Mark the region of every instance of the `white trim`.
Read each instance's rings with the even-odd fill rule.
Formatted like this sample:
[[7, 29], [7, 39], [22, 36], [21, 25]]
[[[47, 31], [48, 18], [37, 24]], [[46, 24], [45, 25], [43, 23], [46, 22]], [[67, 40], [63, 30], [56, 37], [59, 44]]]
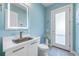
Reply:
[[[71, 12], [70, 16], [71, 15], [70, 19], [71, 17], [71, 23], [72, 21], [71, 25], [72, 29], [71, 27], [71, 33], [72, 31], [71, 36], [71, 45], [70, 50], [72, 53], [73, 49], [73, 4], [70, 4], [65, 6], [52, 10], [51, 11], [51, 29], [50, 33], [51, 33], [51, 39], [55, 37], [52, 37], [53, 36], [52, 31], [53, 31], [52, 28], [53, 30], [52, 21], [53, 21], [52, 18], [53, 14], [52, 13], [56, 10], [67, 7], [69, 6], [71, 10], [70, 14]], [[51, 42], [52, 43], [51, 46], [53, 43], [53, 39]]]
[[10, 3], [8, 3], [8, 17], [7, 21], [8, 23], [7, 22], [9, 28], [10, 26]]
[[70, 4], [71, 11], [70, 9], [71, 13], [70, 14], [71, 22], [71, 50], [70, 50], [72, 53], [73, 49], [73, 4]]
[[28, 22], [29, 12], [29, 8], [27, 6], [27, 30], [29, 26], [29, 22], [28, 24], [29, 20]]

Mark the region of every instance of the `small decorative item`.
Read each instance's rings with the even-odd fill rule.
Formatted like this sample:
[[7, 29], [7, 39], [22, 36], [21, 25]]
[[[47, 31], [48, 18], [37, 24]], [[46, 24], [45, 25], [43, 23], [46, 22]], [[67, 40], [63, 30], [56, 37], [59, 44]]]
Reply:
[[47, 31], [44, 36], [45, 41], [46, 45], [50, 46], [50, 44], [49, 33]]

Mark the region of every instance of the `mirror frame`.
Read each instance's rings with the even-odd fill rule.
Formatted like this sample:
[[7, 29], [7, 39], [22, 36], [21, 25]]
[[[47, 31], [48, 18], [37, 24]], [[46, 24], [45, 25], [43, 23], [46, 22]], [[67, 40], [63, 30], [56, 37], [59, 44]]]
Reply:
[[27, 5], [23, 3], [19, 3], [16, 5], [20, 5], [26, 8], [27, 14], [27, 23], [26, 27], [11, 27], [10, 24], [10, 3], [7, 4], [8, 10], [8, 17], [7, 18], [9, 19], [5, 19], [5, 29], [13, 30], [16, 29], [14, 30], [21, 29], [28, 29], [28, 9], [29, 9]]

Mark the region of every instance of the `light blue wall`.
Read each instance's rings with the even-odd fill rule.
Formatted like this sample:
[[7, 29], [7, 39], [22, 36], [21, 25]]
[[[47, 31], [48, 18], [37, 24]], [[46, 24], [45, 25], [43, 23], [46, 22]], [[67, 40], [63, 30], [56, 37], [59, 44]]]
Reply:
[[[40, 4], [31, 4], [29, 7], [29, 29], [28, 30], [24, 30], [24, 34], [28, 34], [36, 36], [40, 36], [41, 38], [42, 43], [43, 41], [42, 42], [43, 38], [44, 37], [42, 37], [44, 33], [44, 20], [45, 12], [45, 8]], [[0, 37], [1, 39], [1, 37], [6, 36], [11, 36], [19, 34], [19, 31], [21, 30], [12, 30], [8, 31], [10, 30], [5, 30], [5, 21], [3, 16], [2, 15], [4, 15], [4, 11], [2, 14], [0, 9]], [[2, 40], [0, 39], [0, 55], [1, 55], [2, 51]], [[2, 18], [3, 17], [3, 20]]]
[[76, 50], [79, 55], [79, 4], [76, 4]]
[[[29, 13], [29, 21], [30, 19], [29, 23], [30, 21], [29, 27], [30, 25], [30, 34], [32, 35], [41, 36], [42, 39], [43, 37], [42, 37], [44, 33], [44, 25], [45, 13], [45, 9], [41, 4], [37, 3], [38, 4], [32, 4], [29, 10], [30, 10]], [[42, 40], [41, 40], [41, 42], [45, 42]]]

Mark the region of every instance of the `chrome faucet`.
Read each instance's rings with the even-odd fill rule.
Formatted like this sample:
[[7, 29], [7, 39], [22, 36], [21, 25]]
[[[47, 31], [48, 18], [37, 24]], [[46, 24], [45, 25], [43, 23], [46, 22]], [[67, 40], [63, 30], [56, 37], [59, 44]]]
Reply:
[[22, 39], [22, 34], [23, 32], [21, 30], [20, 35], [20, 39]]

